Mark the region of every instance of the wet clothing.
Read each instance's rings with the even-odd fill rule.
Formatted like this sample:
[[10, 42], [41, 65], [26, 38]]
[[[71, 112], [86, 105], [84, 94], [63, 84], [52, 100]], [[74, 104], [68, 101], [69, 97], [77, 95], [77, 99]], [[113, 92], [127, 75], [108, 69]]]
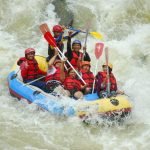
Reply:
[[[71, 44], [71, 37], [68, 37], [67, 46], [67, 53], [66, 51], [65, 55], [73, 66], [76, 67], [76, 66], [80, 67], [78, 66], [80, 62], [78, 63], [79, 58], [82, 58], [83, 54], [84, 53], [72, 51]], [[89, 55], [86, 51], [83, 58], [83, 61], [91, 61], [91, 60]]]
[[81, 57], [82, 59], [83, 53], [79, 52], [77, 52], [73, 51], [72, 54], [72, 60], [71, 58], [70, 62], [74, 68], [79, 68], [80, 63], [79, 60]]
[[81, 83], [78, 79], [70, 77], [68, 77], [64, 80], [64, 84], [63, 84], [65, 89], [70, 91], [73, 90], [80, 91], [81, 89]]
[[[65, 36], [63, 37], [64, 32], [63, 34], [63, 32], [61, 33], [60, 34], [57, 38], [54, 38], [56, 42], [58, 48], [59, 48], [62, 53], [63, 53], [64, 47], [64, 45], [63, 40], [67, 40], [68, 38], [68, 36]], [[47, 61], [48, 61], [53, 57], [55, 52], [52, 46], [48, 45], [48, 54]], [[71, 37], [73, 37], [79, 33], [79, 31], [75, 32], [74, 35], [73, 33]], [[57, 59], [61, 59], [58, 57], [57, 55]]]
[[91, 88], [93, 87], [94, 77], [93, 73], [91, 71], [87, 72], [83, 71], [85, 70], [80, 70], [80, 71], [82, 75], [83, 80], [89, 85], [86, 87]]
[[[38, 79], [42, 74], [43, 76], [47, 74], [46, 73], [39, 69], [37, 61], [35, 59], [31, 60], [29, 60], [24, 57], [23, 57], [19, 59], [17, 64], [20, 65], [21, 73], [21, 75], [23, 79], [24, 83], [28, 83], [35, 80], [36, 79]], [[38, 81], [40, 80], [33, 82], [29, 85], [32, 85], [38, 87], [44, 91], [46, 92], [46, 85], [44, 81]]]
[[62, 85], [61, 76], [61, 69], [53, 66], [53, 68], [52, 66], [49, 70], [48, 68], [46, 79], [46, 84], [47, 88], [49, 91], [49, 93], [53, 92], [55, 88], [59, 86], [60, 85]]
[[[96, 76], [96, 90], [99, 96], [101, 96], [99, 95], [103, 92], [106, 92], [107, 90], [107, 86], [108, 82], [107, 77], [107, 72], [98, 72], [98, 74]], [[116, 79], [113, 74], [114, 73], [110, 73], [109, 77], [110, 83], [110, 92], [115, 91], [117, 91], [117, 86]]]
[[43, 81], [38, 81], [40, 80], [33, 82], [31, 81], [34, 81], [31, 79], [29, 80], [24, 80], [24, 83], [26, 83], [32, 82], [30, 85], [36, 86], [37, 87], [41, 89], [46, 92], [48, 92], [46, 85], [47, 84]]
[[[50, 73], [52, 72], [49, 70], [48, 70], [46, 78], [46, 82], [50, 80], [54, 80], [61, 81], [60, 76], [61, 78], [61, 74], [59, 73], [61, 73], [61, 69], [59, 68], [53, 67], [54, 70], [55, 68], [54, 73]], [[50, 72], [49, 73], [49, 71], [50, 71]]]
[[25, 57], [21, 57], [17, 62], [17, 65], [20, 66], [21, 64], [22, 63], [27, 60], [26, 59]]
[[34, 80], [38, 78], [40, 77], [38, 76], [45, 75], [46, 75], [46, 73], [39, 69], [37, 61], [34, 59], [35, 60], [30, 60], [26, 59], [21, 63], [20, 67], [21, 71], [21, 73], [23, 80], [32, 80], [33, 79]]
[[55, 88], [59, 86], [62, 86], [62, 83], [60, 81], [56, 80], [50, 80], [46, 82], [46, 87], [48, 91], [48, 93], [50, 93], [54, 92]]

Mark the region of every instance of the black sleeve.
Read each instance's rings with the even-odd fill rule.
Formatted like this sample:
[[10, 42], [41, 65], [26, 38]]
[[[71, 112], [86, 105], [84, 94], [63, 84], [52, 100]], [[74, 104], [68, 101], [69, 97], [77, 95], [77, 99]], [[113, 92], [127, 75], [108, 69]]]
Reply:
[[49, 59], [51, 59], [54, 55], [54, 50], [48, 43], [48, 51]]
[[[78, 31], [74, 32], [71, 36], [71, 38], [72, 38], [77, 35], [80, 31]], [[65, 36], [64, 35], [63, 40], [67, 40], [69, 37], [70, 36]]]
[[71, 37], [68, 37], [67, 44], [67, 49], [66, 56], [70, 62], [71, 58], [72, 60], [72, 55], [71, 42]]
[[85, 61], [91, 61], [91, 59], [88, 53], [86, 51], [83, 59]]
[[71, 35], [71, 38], [77, 35], [80, 31], [77, 31], [75, 32]]

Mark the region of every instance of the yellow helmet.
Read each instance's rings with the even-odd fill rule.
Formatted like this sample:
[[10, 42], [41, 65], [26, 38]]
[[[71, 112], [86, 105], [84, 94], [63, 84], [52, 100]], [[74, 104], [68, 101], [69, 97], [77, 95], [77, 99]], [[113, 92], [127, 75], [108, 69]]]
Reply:
[[[112, 70], [113, 69], [113, 65], [110, 63], [108, 63], [108, 68], [109, 66]], [[102, 67], [105, 66], [106, 66], [106, 64], [105, 62], [102, 66]]]

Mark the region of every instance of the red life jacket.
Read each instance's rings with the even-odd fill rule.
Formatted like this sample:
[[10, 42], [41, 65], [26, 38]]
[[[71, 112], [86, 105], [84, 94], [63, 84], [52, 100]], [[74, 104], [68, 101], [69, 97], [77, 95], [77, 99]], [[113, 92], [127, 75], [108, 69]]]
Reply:
[[60, 68], [58, 68], [54, 67], [56, 68], [56, 72], [53, 74], [47, 75], [46, 78], [46, 82], [50, 80], [56, 80], [61, 81], [60, 76]]
[[[106, 76], [107, 76], [107, 72], [98, 72], [98, 76], [100, 76], [98, 79], [97, 83], [99, 87], [98, 90], [99, 91], [108, 89], [107, 88], [107, 84], [108, 82]], [[116, 91], [117, 89], [117, 85], [115, 77], [114, 76], [112, 72], [109, 76], [110, 82], [110, 91]], [[102, 83], [104, 83], [103, 85], [102, 87]]]
[[78, 62], [79, 58], [82, 58], [83, 53], [80, 52], [78, 53], [74, 51], [72, 53], [72, 58], [70, 62], [73, 66], [73, 67], [78, 68], [79, 66], [78, 67]]
[[17, 62], [17, 65], [20, 66], [21, 64], [22, 63], [27, 60], [26, 59], [25, 57], [21, 57]]
[[87, 72], [86, 72], [83, 70], [81, 70], [83, 80], [87, 83], [89, 88], [92, 88], [94, 80], [94, 76], [92, 72], [91, 71]]
[[75, 78], [69, 77], [67, 77], [64, 82], [64, 88], [68, 90], [71, 90], [76, 89], [77, 91], [81, 90], [81, 85], [80, 81]]
[[38, 77], [39, 73], [39, 69], [37, 61], [35, 59], [33, 60], [29, 60], [27, 59], [23, 61], [23, 62], [20, 66], [21, 70], [21, 74], [24, 80], [35, 79]]

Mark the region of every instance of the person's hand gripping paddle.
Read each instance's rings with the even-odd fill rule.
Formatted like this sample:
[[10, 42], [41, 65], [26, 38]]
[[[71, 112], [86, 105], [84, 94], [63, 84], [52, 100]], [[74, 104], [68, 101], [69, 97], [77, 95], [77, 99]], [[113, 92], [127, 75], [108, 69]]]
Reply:
[[[44, 36], [44, 37], [50, 45], [54, 47], [55, 51], [56, 50], [65, 58], [64, 54], [63, 54], [57, 46], [55, 40], [51, 34], [51, 33], [47, 25], [48, 24], [42, 24], [41, 26], [40, 24], [40, 29], [42, 33]], [[75, 72], [84, 84], [86, 85], [86, 83], [82, 78], [79, 73], [75, 70], [71, 63], [67, 60], [67, 62], [69, 65]]]

